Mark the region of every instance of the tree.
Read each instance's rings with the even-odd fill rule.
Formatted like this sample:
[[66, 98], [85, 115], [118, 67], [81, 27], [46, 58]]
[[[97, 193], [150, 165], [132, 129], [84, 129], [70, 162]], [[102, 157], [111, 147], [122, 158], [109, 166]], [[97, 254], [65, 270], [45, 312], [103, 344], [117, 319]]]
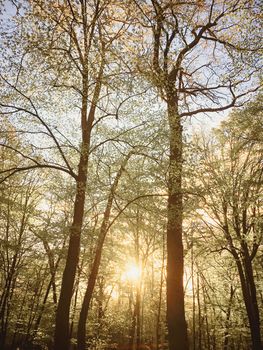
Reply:
[[[221, 242], [221, 248], [231, 254], [235, 262], [239, 277], [241, 289], [249, 323], [252, 343], [252, 349], [258, 350], [262, 349], [260, 330], [260, 318], [257, 289], [255, 280], [254, 263], [260, 245], [262, 241], [261, 224], [260, 194], [262, 190], [262, 146], [255, 135], [259, 136], [262, 132], [261, 118], [263, 113], [257, 109], [257, 104], [260, 98], [256, 103], [234, 113], [228, 121], [223, 123], [221, 129], [217, 130], [216, 141], [202, 150], [199, 178], [200, 183], [202, 184], [205, 195], [204, 209], [207, 215], [214, 221], [210, 224], [220, 231], [224, 238]], [[257, 110], [257, 114], [253, 113]]]
[[[0, 182], [3, 187], [2, 205], [7, 214], [12, 205], [5, 202], [6, 186], [15, 179], [39, 176], [39, 169], [46, 178], [40, 204], [32, 215], [33, 219], [23, 236], [38, 244], [25, 255], [28, 266], [11, 273], [15, 294], [7, 293], [14, 302], [9, 309], [13, 312], [7, 333], [12, 345], [29, 347], [39, 335], [45, 343], [52, 332], [53, 312], [58, 297], [55, 333], [55, 349], [68, 349], [70, 337], [73, 343], [76, 329], [74, 323], [80, 313], [79, 346], [84, 347], [86, 339], [92, 334], [96, 348], [113, 339], [120, 344], [130, 334], [134, 342], [137, 331], [137, 346], [146, 341], [158, 343], [165, 338], [163, 288], [165, 284], [166, 248], [163, 241], [165, 214], [164, 198], [168, 187], [167, 238], [167, 316], [169, 350], [189, 349], [185, 311], [192, 307], [192, 329], [195, 348], [212, 347], [221, 341], [216, 326], [233, 322], [233, 311], [241, 299], [236, 280], [227, 298], [218, 297], [228, 279], [217, 289], [213, 278], [204, 274], [203, 269], [216, 272], [233, 267], [233, 263], [219, 258], [213, 271], [203, 257], [204, 253], [212, 253], [203, 237], [211, 233], [213, 244], [219, 243], [209, 224], [196, 219], [195, 207], [207, 194], [193, 188], [191, 171], [185, 169], [187, 153], [183, 140], [186, 118], [200, 114], [222, 111], [245, 102], [248, 93], [257, 90], [257, 72], [260, 66], [259, 42], [255, 39], [259, 31], [259, 4], [255, 1], [185, 1], [181, 2], [150, 0], [95, 0], [81, 1], [61, 0], [51, 5], [47, 0], [29, 0], [22, 3], [13, 0], [5, 19], [0, 12], [1, 30], [0, 115], [3, 122], [0, 143], [4, 163], [0, 171]], [[229, 159], [219, 158], [227, 169], [229, 162], [233, 165], [226, 183], [218, 190], [227, 195], [222, 210], [227, 220], [228, 230], [217, 228], [237, 240], [238, 254], [248, 246], [247, 262], [239, 255], [243, 275], [250, 276], [252, 268], [255, 287], [261, 275], [257, 262], [257, 244], [238, 238], [234, 233], [243, 230], [242, 221], [248, 225], [247, 238], [254, 232], [257, 237], [260, 217], [256, 194], [259, 189], [260, 175], [257, 162], [261, 120], [254, 120], [253, 132], [249, 132], [248, 123], [237, 117], [236, 122], [226, 126], [220, 138], [235, 146]], [[128, 253], [145, 261], [143, 280], [135, 294], [128, 279], [124, 285], [114, 269], [122, 275]], [[141, 149], [125, 166], [125, 176], [119, 182], [116, 167], [135, 145]], [[193, 295], [183, 286], [185, 263], [190, 255]], [[3, 259], [12, 265], [8, 238], [3, 238]], [[233, 196], [229, 188], [234, 178], [240, 194]], [[240, 201], [249, 207], [246, 219], [242, 217]], [[246, 321], [244, 313], [239, 312], [238, 328]], [[221, 167], [216, 164], [212, 175], [222, 176]], [[199, 160], [203, 156], [195, 153], [193, 163], [201, 167]], [[137, 248], [135, 253], [124, 244], [125, 239]], [[5, 135], [19, 135], [19, 142], [14, 142]], [[239, 144], [228, 140], [229, 129], [233, 138], [239, 138]], [[9, 199], [21, 192], [9, 190]], [[58, 282], [65, 263], [61, 289]], [[260, 99], [252, 110], [258, 114]], [[253, 290], [253, 283], [248, 284], [246, 279], [246, 289]], [[120, 293], [113, 298], [115, 285]], [[246, 165], [242, 168], [242, 157], [247, 158]], [[86, 296], [83, 288], [89, 278]], [[249, 300], [248, 309], [256, 314]], [[200, 170], [193, 167], [192, 173], [197, 174]], [[205, 156], [211, 151], [203, 147]], [[52, 197], [54, 191], [56, 198], [54, 207]], [[81, 296], [85, 301], [81, 312]], [[221, 183], [214, 182], [210, 182], [217, 188]], [[68, 249], [64, 257], [64, 243]], [[249, 179], [252, 172], [256, 181]], [[65, 205], [65, 216], [60, 212]], [[26, 200], [26, 191], [20, 194]], [[8, 278], [2, 278], [2, 287]], [[248, 179], [243, 183], [244, 172]], [[240, 174], [234, 170], [243, 168]]]
[[122, 163], [120, 169], [119, 169], [111, 186], [103, 218], [101, 225], [96, 249], [93, 264], [92, 264], [87, 286], [82, 305], [79, 318], [78, 327], [78, 350], [85, 350], [86, 332], [86, 322], [90, 305], [90, 303], [98, 274], [100, 265], [104, 242], [108, 231], [111, 225], [110, 218], [111, 211], [113, 202], [115, 195], [116, 190], [121, 177], [127, 163], [129, 159], [132, 155], [131, 151], [125, 158]]
[[[250, 90], [246, 88], [244, 93], [241, 87], [246, 81], [250, 81], [258, 66], [248, 72], [246, 67], [236, 68], [237, 56], [243, 60], [242, 51], [256, 50], [255, 45], [249, 46], [240, 42], [236, 45], [230, 40], [229, 35], [234, 28], [241, 28], [233, 17], [243, 17], [245, 13], [251, 12], [256, 3], [247, 7], [247, 2], [225, 1], [221, 2], [213, 1], [206, 3], [202, 1], [194, 2], [173, 3], [169, 1], [160, 2], [156, 0], [149, 2], [145, 1], [134, 1], [136, 14], [143, 32], [141, 51], [137, 66], [142, 75], [158, 90], [167, 107], [167, 116], [169, 124], [170, 160], [168, 186], [167, 262], [167, 315], [169, 346], [171, 350], [178, 349], [188, 349], [187, 328], [185, 317], [183, 284], [184, 256], [182, 236], [183, 203], [182, 198], [182, 176], [183, 154], [182, 143], [183, 127], [182, 123], [183, 118], [202, 113], [222, 111], [232, 107], [238, 103]], [[226, 70], [223, 61], [220, 65], [222, 55], [232, 68]], [[230, 30], [225, 24], [231, 22]], [[152, 59], [149, 65], [149, 51]]]
[[[55, 349], [67, 349], [69, 339], [69, 318], [70, 306], [79, 254], [81, 231], [83, 222], [91, 138], [92, 129], [97, 123], [95, 119], [95, 112], [100, 100], [100, 93], [104, 83], [103, 79], [106, 64], [110, 64], [106, 57], [110, 58], [110, 49], [114, 40], [118, 38], [126, 28], [125, 24], [112, 32], [111, 27], [113, 19], [106, 14], [111, 12], [113, 4], [97, 1], [91, 4], [85, 3], [77, 4], [70, 2], [66, 3], [62, 1], [56, 6], [51, 7], [43, 1], [30, 1], [24, 9], [25, 13], [23, 16], [26, 20], [26, 36], [22, 23], [21, 30], [25, 45], [19, 53], [15, 48], [15, 53], [20, 54], [21, 61], [16, 58], [12, 68], [15, 74], [14, 82], [10, 82], [5, 75], [1, 75], [2, 83], [8, 91], [1, 105], [4, 114], [27, 114], [45, 129], [39, 133], [49, 136], [61, 157], [63, 165], [55, 165], [52, 160], [48, 163], [45, 158], [37, 159], [20, 152], [22, 158], [30, 163], [24, 166], [6, 170], [3, 180], [20, 171], [41, 168], [50, 168], [60, 170], [68, 174], [74, 179], [76, 188], [72, 222], [66, 264], [63, 276], [56, 316], [56, 324], [54, 344]], [[58, 140], [58, 131], [52, 128], [38, 110], [42, 108], [47, 112], [49, 107], [45, 100], [48, 96], [48, 89], [52, 90], [56, 88], [67, 92], [73, 90], [80, 105], [80, 126], [81, 138], [76, 172]], [[46, 77], [50, 84], [43, 95], [42, 105], [34, 101], [32, 94], [25, 92], [25, 88], [20, 89], [22, 78], [25, 74], [24, 59], [28, 54], [27, 64], [38, 56], [47, 73]], [[10, 102], [10, 92], [17, 95], [21, 104]], [[38, 84], [31, 82], [30, 90]], [[32, 35], [32, 26], [36, 30]], [[65, 139], [63, 132], [59, 133]], [[19, 153], [18, 149], [13, 151]]]

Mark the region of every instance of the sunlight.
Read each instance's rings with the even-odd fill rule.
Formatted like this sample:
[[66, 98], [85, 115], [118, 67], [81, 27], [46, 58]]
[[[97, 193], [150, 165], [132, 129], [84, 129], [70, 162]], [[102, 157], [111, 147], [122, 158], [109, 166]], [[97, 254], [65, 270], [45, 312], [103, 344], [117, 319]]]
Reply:
[[108, 285], [105, 289], [106, 294], [113, 300], [117, 300], [119, 298], [119, 294], [114, 285]]
[[141, 279], [142, 271], [141, 267], [138, 264], [131, 262], [129, 263], [127, 263], [125, 270], [122, 275], [122, 278], [121, 276], [122, 281], [132, 282], [136, 283], [137, 282]]
[[192, 294], [193, 290], [192, 279], [191, 272], [190, 268], [186, 267], [185, 268], [183, 279], [184, 281], [184, 287], [186, 294]]

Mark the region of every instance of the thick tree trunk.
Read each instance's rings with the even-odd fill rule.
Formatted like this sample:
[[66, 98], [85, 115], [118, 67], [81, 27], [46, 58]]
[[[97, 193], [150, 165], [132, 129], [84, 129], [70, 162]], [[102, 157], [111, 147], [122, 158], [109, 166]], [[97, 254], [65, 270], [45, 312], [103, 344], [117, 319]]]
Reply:
[[185, 319], [184, 298], [184, 290], [183, 281], [184, 263], [182, 233], [182, 215], [183, 211], [182, 198], [182, 191], [181, 187], [182, 181], [182, 127], [176, 102], [172, 93], [170, 97], [168, 94], [168, 114], [170, 130], [170, 162], [169, 173], [168, 196], [168, 216], [167, 239], [167, 316], [168, 332], [169, 350], [188, 350], [187, 324]]
[[263, 349], [261, 341], [259, 311], [258, 306], [255, 286], [252, 266], [250, 261], [246, 260], [243, 264], [244, 266], [245, 276], [242, 275], [241, 281], [243, 297], [245, 302], [246, 309], [249, 321], [250, 329], [252, 344], [252, 350], [261, 350]]
[[251, 310], [251, 320], [250, 325], [252, 341], [253, 350], [262, 350], [263, 348], [261, 340], [260, 325], [260, 321], [259, 310], [258, 306], [256, 289], [253, 272], [252, 263], [248, 257], [245, 262], [245, 267], [246, 275], [248, 286], [250, 298]]
[[[75, 197], [74, 210], [74, 217], [70, 232], [70, 238], [67, 258], [62, 280], [61, 291], [56, 316], [56, 324], [54, 340], [54, 350], [60, 350], [64, 349], [67, 350], [69, 346], [69, 322], [70, 306], [73, 290], [74, 283], [79, 256], [80, 242], [80, 238], [83, 219], [84, 211], [86, 180], [86, 174], [84, 173], [82, 177], [82, 181], [77, 181], [77, 192]], [[82, 171], [87, 169], [87, 162], [80, 162], [79, 167]]]
[[[70, 307], [77, 266], [79, 260], [80, 240], [84, 214], [85, 199], [85, 195], [87, 180], [87, 171], [89, 156], [90, 137], [92, 126], [94, 119], [97, 99], [93, 102], [87, 119], [87, 109], [88, 85], [87, 74], [83, 74], [83, 87], [81, 119], [82, 137], [81, 153], [78, 168], [78, 172], [76, 182], [76, 191], [74, 204], [73, 221], [70, 230], [70, 237], [67, 256], [66, 260], [66, 264], [63, 275], [60, 296], [57, 309], [56, 317], [54, 341], [54, 350], [67, 350], [69, 346], [69, 323]], [[99, 95], [100, 88], [100, 82], [97, 82], [94, 95]], [[99, 85], [99, 90], [97, 93], [98, 83]]]

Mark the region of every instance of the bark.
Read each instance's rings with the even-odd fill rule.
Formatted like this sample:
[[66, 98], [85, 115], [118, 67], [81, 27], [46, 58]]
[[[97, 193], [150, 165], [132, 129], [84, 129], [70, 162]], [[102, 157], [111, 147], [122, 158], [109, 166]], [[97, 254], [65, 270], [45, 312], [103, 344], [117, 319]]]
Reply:
[[184, 269], [183, 243], [182, 238], [182, 216], [183, 210], [181, 184], [182, 186], [182, 127], [176, 101], [173, 92], [169, 91], [167, 100], [168, 108], [168, 114], [170, 130], [170, 162], [169, 173], [168, 196], [168, 213], [167, 236], [167, 316], [168, 332], [169, 350], [188, 350], [187, 326], [185, 318], [184, 297], [183, 275]]
[[73, 292], [73, 288], [79, 256], [81, 230], [82, 226], [84, 213], [85, 195], [87, 176], [87, 170], [88, 160], [82, 153], [79, 165], [79, 171], [77, 185], [77, 189], [74, 206], [74, 216], [72, 225], [70, 229], [70, 238], [66, 263], [62, 279], [61, 291], [56, 316], [56, 324], [54, 340], [54, 350], [68, 349], [69, 343], [69, 321], [70, 305]]
[[85, 193], [87, 181], [88, 153], [89, 155], [90, 138], [92, 125], [95, 113], [95, 108], [90, 108], [89, 119], [87, 122], [87, 109], [88, 87], [88, 81], [84, 76], [83, 83], [82, 114], [81, 116], [82, 132], [82, 140], [81, 153], [78, 168], [78, 173], [76, 183], [76, 191], [74, 205], [73, 221], [70, 230], [70, 237], [66, 261], [66, 265], [63, 273], [60, 296], [59, 299], [56, 316], [56, 322], [54, 340], [54, 350], [68, 349], [69, 345], [69, 321], [70, 307], [77, 266], [79, 260], [80, 240], [84, 214], [85, 197]]

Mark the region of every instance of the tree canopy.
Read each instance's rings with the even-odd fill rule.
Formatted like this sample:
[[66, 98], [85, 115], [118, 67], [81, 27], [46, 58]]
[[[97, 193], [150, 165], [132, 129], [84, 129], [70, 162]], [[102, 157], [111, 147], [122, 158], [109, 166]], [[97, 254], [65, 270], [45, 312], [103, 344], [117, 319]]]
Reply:
[[[105, 350], [238, 350], [262, 350], [262, 176], [262, 151], [263, 129], [262, 106], [262, 41], [261, 2], [254, 0], [171, 1], [167, 0], [57, 0], [7, 0], [0, 3], [0, 159], [0, 349]], [[216, 120], [218, 114], [223, 121], [215, 129], [209, 128], [209, 119]], [[200, 131], [195, 125], [196, 116], [204, 123]]]

